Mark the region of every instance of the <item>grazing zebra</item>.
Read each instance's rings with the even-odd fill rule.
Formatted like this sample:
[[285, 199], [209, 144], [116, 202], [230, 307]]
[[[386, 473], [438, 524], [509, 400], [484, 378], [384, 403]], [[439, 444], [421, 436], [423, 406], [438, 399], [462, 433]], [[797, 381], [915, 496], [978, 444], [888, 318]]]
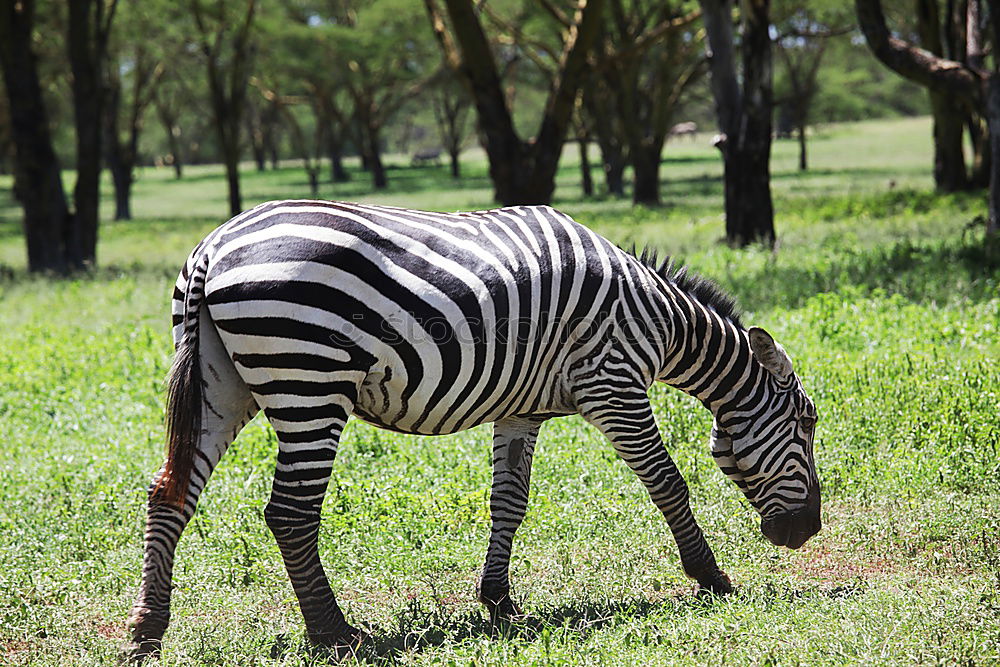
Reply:
[[691, 512], [686, 485], [662, 443], [646, 393], [654, 381], [665, 382], [699, 399], [713, 413], [712, 454], [761, 515], [761, 531], [773, 544], [797, 548], [820, 529], [820, 499], [812, 449], [816, 413], [782, 347], [760, 328], [743, 329], [732, 301], [709, 282], [625, 251], [549, 207], [516, 207], [483, 212], [447, 214], [322, 201], [280, 201], [260, 205], [217, 228], [195, 248], [181, 272], [173, 296], [173, 334], [177, 351], [168, 384], [168, 458], [150, 488], [141, 588], [130, 618], [135, 656], [157, 650], [168, 623], [174, 548], [215, 465], [244, 424], [262, 408], [278, 436], [277, 467], [265, 518], [278, 544], [312, 641], [350, 651], [364, 635], [344, 620], [316, 551], [320, 511], [342, 429], [351, 414], [379, 427], [412, 434], [448, 434], [491, 421], [494, 425], [490, 536], [477, 594], [496, 625], [521, 614], [509, 596], [508, 570], [513, 536], [525, 515], [532, 457], [540, 425], [549, 418], [578, 413], [602, 432], [645, 486], [673, 532], [684, 571], [703, 588], [721, 594], [732, 590]]

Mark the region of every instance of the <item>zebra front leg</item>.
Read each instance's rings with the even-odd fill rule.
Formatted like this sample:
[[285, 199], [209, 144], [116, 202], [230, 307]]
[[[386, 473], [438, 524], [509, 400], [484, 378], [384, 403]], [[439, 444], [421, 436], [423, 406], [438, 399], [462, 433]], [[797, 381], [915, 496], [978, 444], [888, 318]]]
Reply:
[[641, 480], [654, 503], [666, 519], [677, 544], [684, 572], [698, 582], [701, 589], [717, 594], [728, 594], [732, 589], [729, 578], [717, 565], [715, 557], [691, 511], [687, 486], [665, 448], [656, 425], [646, 392], [637, 390], [602, 402], [587, 402], [582, 415], [608, 438], [619, 455]]
[[187, 486], [177, 503], [167, 501], [159, 483], [165, 472], [166, 466], [155, 475], [150, 490], [144, 539], [143, 569], [138, 595], [127, 621], [133, 637], [125, 649], [127, 658], [137, 661], [158, 653], [162, 638], [169, 622], [173, 564], [177, 542], [194, 512], [198, 500], [212, 472], [238, 432], [257, 413], [257, 407], [246, 385], [240, 377], [222, 347], [217, 335], [211, 327], [202, 326], [201, 331], [200, 356], [193, 361], [199, 363], [202, 389], [201, 405], [187, 407], [201, 411], [200, 428], [196, 449], [191, 453], [193, 465]]
[[490, 498], [491, 532], [484, 566], [477, 590], [478, 599], [487, 607], [493, 628], [523, 615], [510, 596], [509, 567], [513, 536], [525, 517], [528, 499], [532, 457], [541, 422], [511, 418], [494, 423], [493, 464], [493, 479]]
[[[265, 519], [277, 542], [305, 621], [308, 637], [313, 643], [333, 648], [337, 658], [350, 656], [366, 635], [348, 623], [334, 596], [319, 557], [318, 540], [321, 508], [342, 431], [351, 410], [352, 401], [338, 396], [320, 418], [316, 419], [317, 407], [264, 409], [278, 434], [279, 448], [276, 471], [270, 500], [265, 510]], [[294, 396], [280, 402], [293, 406]]]

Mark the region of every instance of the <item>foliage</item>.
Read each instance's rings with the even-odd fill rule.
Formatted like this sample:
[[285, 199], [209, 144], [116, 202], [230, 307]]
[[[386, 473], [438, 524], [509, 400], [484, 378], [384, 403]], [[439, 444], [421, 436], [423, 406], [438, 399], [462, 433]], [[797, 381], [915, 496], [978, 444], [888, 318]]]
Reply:
[[[544, 623], [538, 633], [491, 640], [472, 590], [488, 534], [489, 430], [437, 438], [401, 436], [352, 422], [344, 439], [323, 515], [321, 554], [351, 618], [374, 627], [381, 664], [530, 665], [567, 664], [993, 664], [1000, 660], [1000, 435], [995, 414], [1000, 397], [1000, 251], [983, 245], [981, 232], [966, 225], [986, 208], [981, 197], [931, 194], [927, 122], [832, 126], [814, 141], [814, 172], [800, 177], [791, 145], [776, 145], [775, 198], [781, 233], [779, 250], [737, 252], [714, 243], [722, 232], [717, 157], [706, 145], [679, 148], [665, 166], [667, 209], [632, 208], [619, 201], [578, 200], [575, 165], [561, 173], [560, 207], [622, 244], [650, 242], [678, 256], [738, 296], [747, 322], [765, 326], [787, 347], [820, 412], [817, 453], [825, 503], [823, 532], [799, 552], [778, 551], [761, 538], [746, 502], [716, 468], [706, 446], [710, 415], [678, 391], [656, 388], [652, 397], [662, 433], [691, 488], [695, 512], [738, 590], [725, 600], [699, 600], [683, 577], [668, 530], [639, 483], [596, 432], [576, 418], [555, 420], [542, 427], [528, 516], [518, 536], [512, 565], [517, 597]], [[168, 296], [178, 266], [192, 245], [220, 221], [221, 172], [194, 169], [189, 181], [174, 183], [168, 173], [147, 172], [136, 186], [137, 222], [104, 226], [101, 271], [69, 282], [25, 276], [13, 223], [0, 223], [0, 261], [14, 266], [0, 280], [0, 591], [0, 662], [7, 664], [110, 664], [125, 637], [124, 620], [138, 583], [145, 488], [162, 455], [162, 381], [170, 361]], [[292, 592], [263, 517], [277, 447], [273, 431], [260, 419], [250, 424], [219, 465], [179, 549], [173, 625], [166, 635], [165, 664], [313, 664]], [[442, 209], [490, 204], [482, 158], [457, 190], [446, 169], [396, 170], [390, 192], [371, 199], [358, 179], [327, 194]], [[300, 168], [247, 176], [248, 197], [298, 196], [305, 185]]]

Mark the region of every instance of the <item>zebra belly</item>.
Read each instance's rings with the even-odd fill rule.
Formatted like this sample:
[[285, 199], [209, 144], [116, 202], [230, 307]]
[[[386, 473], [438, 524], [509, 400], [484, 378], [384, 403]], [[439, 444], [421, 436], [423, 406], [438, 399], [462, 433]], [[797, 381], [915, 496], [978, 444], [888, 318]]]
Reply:
[[[418, 395], [404, 396], [405, 383], [395, 381], [391, 365], [371, 369], [361, 385], [353, 414], [360, 419], [375, 426], [401, 433], [425, 435], [443, 435], [457, 432], [510, 417], [559, 416], [573, 414], [576, 410], [560, 399], [559, 381], [554, 377], [543, 383], [538, 377], [526, 383], [522, 391], [504, 396], [499, 388], [483, 391], [472, 397], [467, 393], [458, 396], [456, 400], [434, 401], [425, 396]], [[493, 378], [483, 377], [488, 382]]]

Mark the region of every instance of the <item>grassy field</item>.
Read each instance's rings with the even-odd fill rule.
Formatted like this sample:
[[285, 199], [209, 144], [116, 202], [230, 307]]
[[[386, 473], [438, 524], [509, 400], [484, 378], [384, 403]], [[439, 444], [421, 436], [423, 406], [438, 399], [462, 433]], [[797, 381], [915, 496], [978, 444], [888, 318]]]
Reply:
[[[735, 251], [722, 246], [720, 164], [705, 140], [669, 146], [666, 155], [663, 209], [634, 209], [622, 200], [580, 200], [573, 154], [568, 154], [557, 192], [558, 206], [618, 242], [656, 245], [718, 281], [740, 300], [748, 323], [765, 326], [786, 346], [820, 412], [816, 451], [824, 493], [824, 530], [798, 552], [779, 551], [760, 536], [753, 511], [714, 465], [707, 448], [710, 414], [670, 388], [654, 388], [654, 404], [665, 440], [691, 488], [694, 511], [738, 591], [722, 600], [698, 600], [683, 575], [669, 531], [641, 486], [596, 432], [575, 417], [550, 421], [541, 431], [527, 520], [518, 534], [512, 564], [515, 595], [543, 625], [540, 632], [492, 641], [472, 592], [488, 538], [489, 429], [436, 438], [399, 436], [353, 422], [346, 432], [323, 514], [320, 548], [331, 579], [352, 620], [373, 630], [379, 663], [408, 665], [703, 664], [1000, 664], [1000, 251], [984, 248], [981, 229], [968, 223], [986, 211], [983, 194], [939, 196], [931, 192], [929, 122], [919, 119], [824, 127], [812, 141], [812, 171], [795, 172], [796, 145], [784, 141], [775, 146], [774, 180], [779, 248]], [[168, 295], [179, 264], [199, 237], [224, 219], [224, 186], [219, 169], [199, 166], [177, 183], [166, 170], [144, 170], [136, 187], [136, 221], [103, 226], [99, 270], [78, 280], [54, 281], [25, 276], [16, 211], [5, 198], [9, 181], [0, 181], [0, 664], [110, 664], [126, 637], [124, 622], [138, 583], [146, 484], [162, 457], [163, 379], [169, 364]], [[173, 614], [162, 657], [163, 664], [313, 664], [295, 599], [262, 516], [274, 467], [275, 435], [260, 418], [246, 428], [218, 468], [178, 549]], [[490, 206], [485, 164], [473, 155], [468, 180], [454, 186], [442, 169], [392, 169], [390, 191], [373, 196], [359, 173], [349, 185], [324, 188], [322, 196], [446, 210]], [[292, 167], [245, 177], [247, 202], [306, 195], [304, 173]]]

